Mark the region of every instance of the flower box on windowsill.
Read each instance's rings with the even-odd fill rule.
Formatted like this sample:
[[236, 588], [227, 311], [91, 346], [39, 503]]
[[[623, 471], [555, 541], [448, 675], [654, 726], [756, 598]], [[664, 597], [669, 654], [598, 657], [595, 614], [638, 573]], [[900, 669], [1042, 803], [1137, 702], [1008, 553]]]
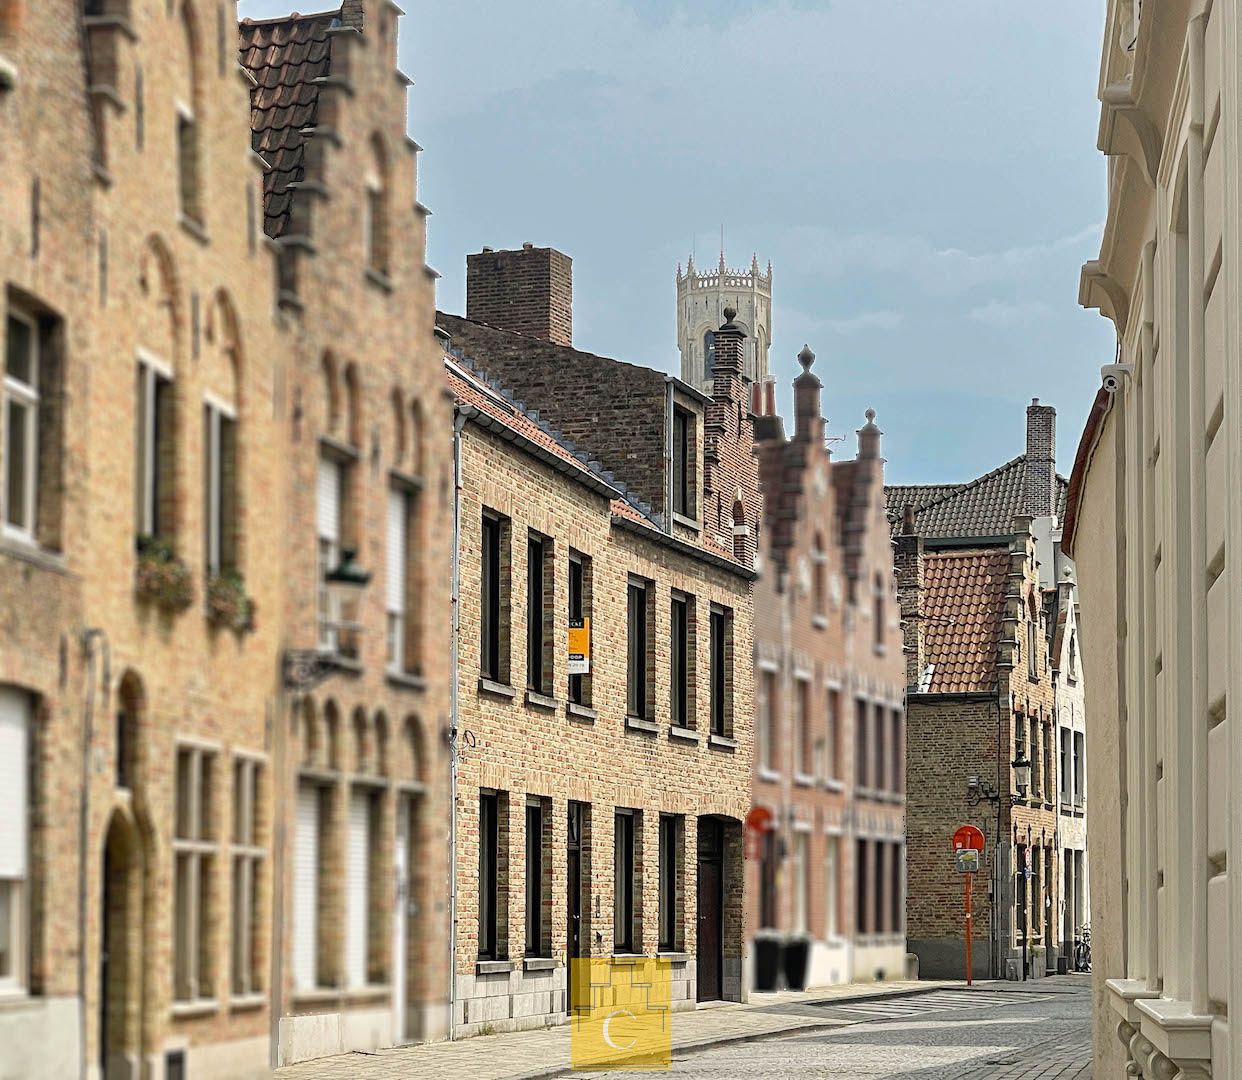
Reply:
[[214, 626], [230, 629], [239, 634], [247, 633], [255, 628], [255, 604], [247, 595], [243, 577], [234, 570], [210, 576], [207, 585], [206, 605], [208, 621]]
[[155, 537], [143, 536], [138, 539], [138, 558], [135, 576], [135, 592], [139, 599], [152, 603], [171, 614], [189, 609], [194, 599], [194, 588], [191, 573], [184, 561], [177, 557], [169, 544]]

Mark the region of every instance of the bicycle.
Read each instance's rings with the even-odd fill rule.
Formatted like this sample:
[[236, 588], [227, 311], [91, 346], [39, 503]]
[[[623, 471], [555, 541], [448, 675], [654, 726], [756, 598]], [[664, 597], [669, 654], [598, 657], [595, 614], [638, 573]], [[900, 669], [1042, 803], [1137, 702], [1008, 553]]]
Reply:
[[1078, 972], [1091, 972], [1091, 932], [1089, 927], [1085, 926], [1081, 929], [1081, 934], [1075, 941], [1073, 960], [1073, 971]]

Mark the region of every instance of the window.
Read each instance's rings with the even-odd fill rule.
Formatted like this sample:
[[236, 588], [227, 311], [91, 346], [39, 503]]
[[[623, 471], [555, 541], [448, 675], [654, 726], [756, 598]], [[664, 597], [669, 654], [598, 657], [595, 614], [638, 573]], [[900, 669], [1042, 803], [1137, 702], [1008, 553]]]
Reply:
[[813, 615], [823, 618], [826, 614], [827, 606], [827, 559], [822, 534], [817, 532], [814, 537], [811, 558]]
[[137, 378], [137, 531], [139, 535], [169, 541], [174, 531], [173, 511], [175, 467], [173, 433], [174, 420], [172, 372], [147, 358], [139, 362]]
[[774, 769], [775, 754], [774, 747], [776, 740], [775, 732], [777, 697], [778, 693], [776, 672], [762, 668], [759, 673], [757, 700], [757, 729], [756, 734], [760, 768], [770, 771]]
[[1030, 900], [1029, 923], [1032, 939], [1037, 940], [1042, 940], [1042, 890], [1041, 867], [1042, 862], [1038, 848], [1033, 848], [1030, 853], [1030, 868], [1031, 872], [1030, 883]]
[[779, 837], [773, 829], [763, 832], [762, 840], [760, 874], [760, 928], [775, 928], [777, 924], [777, 893], [776, 888], [779, 869]]
[[345, 490], [345, 464], [338, 458], [322, 455], [319, 462], [317, 484], [317, 516], [318, 558], [317, 578], [318, 592], [318, 640], [321, 650], [336, 651], [338, 644], [337, 624], [341, 618], [328, 591], [326, 577], [340, 563], [342, 539], [343, 505]]
[[501, 941], [499, 921], [499, 822], [500, 798], [497, 792], [481, 792], [479, 800], [479, 862], [478, 951], [480, 959], [499, 959]]
[[1060, 730], [1059, 759], [1059, 799], [1061, 803], [1068, 804], [1072, 802], [1072, 785], [1073, 779], [1071, 771], [1072, 739], [1072, 733], [1070, 728], [1062, 726]]
[[387, 209], [385, 175], [386, 171], [382, 145], [376, 135], [372, 140], [372, 161], [365, 177], [362, 210], [364, 253], [366, 266], [371, 270], [386, 276], [389, 270], [388, 261]]
[[321, 937], [320, 900], [325, 869], [324, 851], [329, 847], [328, 829], [331, 804], [330, 790], [302, 780], [297, 788], [293, 876], [293, 979], [296, 990], [309, 990], [329, 983], [331, 974], [320, 962], [320, 941]]
[[537, 693], [548, 694], [552, 693], [553, 670], [552, 642], [553, 582], [552, 541], [533, 532], [528, 534], [527, 557], [527, 688]]
[[1026, 719], [1020, 714], [1015, 714], [1014, 719], [1014, 760], [1022, 759], [1025, 755]]
[[796, 679], [793, 698], [793, 728], [795, 756], [794, 772], [804, 776], [812, 774], [813, 768], [810, 716], [810, 683], [804, 679]]
[[1040, 765], [1040, 749], [1039, 720], [1033, 716], [1030, 720], [1030, 734], [1029, 751], [1031, 767], [1031, 796], [1038, 795], [1042, 790], [1042, 779]]
[[234, 761], [232, 864], [233, 905], [231, 938], [232, 960], [231, 988], [234, 996], [243, 997], [259, 993], [263, 988], [262, 970], [256, 942], [262, 923], [263, 911], [260, 893], [261, 871], [266, 850], [259, 826], [261, 763], [249, 758], [239, 758]]
[[1068, 667], [1068, 677], [1071, 682], [1075, 682], [1078, 676], [1077, 669], [1077, 654], [1076, 633], [1071, 633], [1069, 648]]
[[882, 651], [885, 645], [886, 623], [886, 590], [884, 577], [877, 573], [874, 580], [873, 597], [873, 646], [876, 651]]
[[693, 701], [693, 599], [683, 594], [674, 592], [671, 601], [671, 651], [670, 655], [671, 719], [673, 726], [688, 729], [694, 728]]
[[374, 932], [373, 921], [380, 904], [380, 889], [372, 868], [373, 850], [378, 835], [379, 793], [370, 788], [354, 787], [349, 794], [346, 844], [345, 891], [346, 895], [345, 946], [345, 982], [349, 989], [360, 989], [379, 980], [373, 979], [370, 964], [370, 946]]
[[835, 835], [830, 835], [825, 838], [826, 843], [825, 856], [825, 938], [832, 939], [840, 935], [839, 901], [840, 879], [840, 838]]
[[231, 411], [211, 402], [204, 405], [204, 446], [205, 488], [206, 566], [208, 575], [213, 576], [237, 570], [236, 531], [237, 527], [238, 489], [236, 439], [236, 419]]
[[732, 648], [732, 613], [726, 609], [713, 605], [710, 612], [710, 645], [711, 667], [710, 675], [711, 697], [711, 734], [728, 738], [732, 728], [731, 679], [730, 664]]
[[529, 796], [526, 807], [526, 954], [530, 957], [548, 957], [552, 954], [551, 909], [551, 800]]
[[199, 183], [199, 155], [196, 123], [192, 112], [186, 105], [177, 105], [177, 152], [180, 210], [183, 216], [198, 224], [202, 222]]
[[889, 898], [890, 904], [890, 930], [897, 934], [904, 934], [904, 845], [900, 843], [890, 845], [891, 850]]
[[627, 598], [627, 715], [644, 720], [650, 718], [650, 665], [652, 661], [649, 648], [649, 584], [631, 577], [628, 585]]
[[810, 903], [809, 895], [810, 887], [809, 869], [810, 865], [810, 837], [806, 831], [797, 831], [794, 835], [794, 876], [793, 931], [798, 932], [806, 932], [809, 925], [808, 915]]
[[874, 731], [872, 753], [873, 787], [880, 792], [890, 789], [891, 780], [887, 775], [890, 759], [887, 746], [888, 735], [887, 726], [887, 709], [879, 702], [874, 702], [872, 715]]
[[695, 464], [693, 435], [694, 427], [694, 416], [685, 410], [675, 407], [673, 411], [672, 455], [672, 508], [674, 513], [687, 517], [694, 517], [693, 483]]
[[1038, 679], [1036, 644], [1038, 630], [1035, 619], [1033, 608], [1028, 614], [1027, 629], [1027, 641], [1026, 646], [1028, 677], [1033, 680]]
[[12, 687], [0, 687], [0, 820], [6, 824], [0, 830], [0, 993], [22, 990], [26, 983], [25, 944], [29, 826], [27, 786], [29, 771], [29, 735], [33, 700], [26, 694]]
[[904, 792], [904, 771], [905, 759], [904, 736], [904, 718], [901, 710], [894, 708], [891, 714], [891, 740], [889, 749], [891, 754], [890, 775], [890, 789], [893, 793], [900, 794]]
[[1026, 937], [1028, 917], [1028, 881], [1026, 873], [1027, 867], [1027, 846], [1019, 844], [1017, 848], [1014, 895], [1015, 899], [1015, 932], [1016, 940], [1020, 943]]
[[1085, 738], [1084, 733], [1075, 731], [1073, 735], [1074, 751], [1073, 771], [1074, 775], [1074, 805], [1081, 807], [1085, 801]]
[[3, 414], [5, 465], [0, 496], [3, 500], [5, 532], [33, 541], [35, 537], [38, 484], [39, 369], [40, 365], [38, 326], [34, 321], [11, 311], [7, 320], [6, 349], [3, 389], [4, 410]]
[[509, 567], [507, 555], [508, 520], [485, 511], [482, 520], [481, 631], [481, 673], [483, 677], [498, 682], [508, 682], [508, 622], [507, 618], [509, 585], [508, 581]]
[[215, 924], [213, 875], [216, 869], [217, 837], [215, 814], [216, 757], [214, 753], [197, 747], [180, 747], [176, 757], [176, 815], [173, 847], [175, 863], [175, 924], [174, 998], [182, 1002], [214, 998], [215, 991], [212, 943], [209, 929]]
[[[591, 608], [591, 562], [590, 557], [571, 551], [569, 561], [568, 592], [568, 615], [571, 627], [585, 627], [589, 621]], [[569, 675], [569, 700], [575, 704], [587, 707], [591, 704], [591, 674], [587, 673]], [[589, 670], [591, 657], [589, 652], [584, 658]]]
[[387, 665], [391, 670], [401, 672], [415, 670], [418, 665], [411, 660], [414, 654], [409, 614], [413, 609], [410, 599], [412, 581], [410, 540], [414, 501], [414, 495], [405, 487], [393, 486], [388, 491], [387, 525], [386, 609], [387, 633]]
[[712, 380], [714, 372], [715, 348], [715, 336], [714, 332], [709, 330], [704, 335], [704, 380]]
[[855, 786], [861, 789], [868, 789], [870, 782], [869, 757], [869, 715], [868, 704], [865, 699], [857, 698], [856, 702], [855, 735]]
[[678, 950], [681, 946], [682, 926], [680, 898], [683, 893], [680, 868], [684, 831], [684, 816], [662, 814], [659, 820], [659, 950], [669, 952]]
[[1042, 785], [1041, 790], [1046, 800], [1050, 798], [1053, 789], [1052, 754], [1052, 725], [1046, 721], [1042, 726]]
[[840, 724], [840, 690], [830, 686], [827, 691], [827, 727], [825, 747], [826, 755], [825, 775], [832, 779], [840, 779]]
[[615, 814], [614, 849], [614, 951], [618, 953], [633, 953], [636, 940], [635, 927], [637, 911], [635, 905], [636, 841], [635, 830], [637, 811], [618, 809]]
[[860, 838], [856, 840], [856, 850], [854, 871], [855, 883], [855, 924], [856, 932], [861, 935], [871, 932], [872, 928], [869, 921], [871, 913], [868, 906], [868, 881], [871, 871], [868, 859], [869, 841]]

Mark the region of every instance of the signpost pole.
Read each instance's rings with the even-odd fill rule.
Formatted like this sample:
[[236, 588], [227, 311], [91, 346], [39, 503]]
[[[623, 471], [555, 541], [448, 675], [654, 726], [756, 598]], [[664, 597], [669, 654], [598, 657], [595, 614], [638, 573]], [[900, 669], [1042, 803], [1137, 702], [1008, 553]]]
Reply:
[[973, 873], [964, 874], [965, 880], [965, 948], [966, 984], [969, 988], [972, 984], [973, 962], [972, 950], [973, 938]]

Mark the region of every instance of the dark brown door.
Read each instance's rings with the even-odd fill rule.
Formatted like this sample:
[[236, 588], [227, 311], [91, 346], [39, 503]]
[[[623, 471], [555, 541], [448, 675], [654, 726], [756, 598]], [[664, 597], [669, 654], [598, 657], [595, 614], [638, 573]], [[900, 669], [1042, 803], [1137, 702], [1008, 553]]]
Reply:
[[567, 943], [568, 965], [568, 1012], [572, 1013], [576, 1005], [580, 1004], [577, 994], [580, 989], [575, 960], [582, 956], [582, 842], [583, 808], [581, 803], [570, 802], [568, 809], [567, 850], [567, 906], [568, 934]]
[[718, 1000], [722, 998], [723, 936], [722, 915], [723, 897], [723, 834], [721, 822], [711, 819], [701, 819], [699, 823], [699, 848], [697, 894], [698, 927], [697, 944], [697, 999], [701, 1001]]

